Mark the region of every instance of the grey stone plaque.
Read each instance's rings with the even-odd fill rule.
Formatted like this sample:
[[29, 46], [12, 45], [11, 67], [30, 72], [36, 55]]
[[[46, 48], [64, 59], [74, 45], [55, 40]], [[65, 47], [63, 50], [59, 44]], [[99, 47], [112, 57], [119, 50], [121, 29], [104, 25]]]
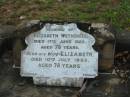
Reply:
[[30, 34], [25, 40], [26, 44], [28, 45], [26, 49], [21, 52], [21, 76], [29, 77], [33, 77], [34, 83], [37, 84], [53, 85], [60, 86], [69, 86], [80, 87], [82, 84], [84, 78], [93, 78], [97, 76], [98, 72], [98, 53], [91, 47], [94, 45], [95, 41], [94, 37], [91, 35], [78, 29], [76, 24], [73, 23], [69, 24], [59, 25], [55, 24], [51, 24], [47, 23], [40, 31]]

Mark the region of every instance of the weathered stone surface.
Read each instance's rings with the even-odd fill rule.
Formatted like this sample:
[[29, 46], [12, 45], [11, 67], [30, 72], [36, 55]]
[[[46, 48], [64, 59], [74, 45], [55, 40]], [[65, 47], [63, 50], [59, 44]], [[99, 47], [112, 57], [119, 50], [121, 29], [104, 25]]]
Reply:
[[[111, 31], [110, 33], [109, 27], [108, 25], [101, 23], [92, 23], [91, 25], [87, 23], [79, 23], [81, 24], [76, 24], [80, 27], [81, 31], [82, 29], [85, 30], [90, 31], [90, 35], [91, 34], [95, 37], [96, 41], [95, 46], [94, 44], [94, 48], [99, 52], [99, 70], [107, 72], [111, 71], [113, 66], [114, 56], [115, 41], [115, 37], [113, 33]], [[20, 26], [19, 24], [19, 28], [18, 32], [20, 36], [21, 37], [22, 37], [21, 40], [22, 42], [18, 45], [25, 45], [24, 42], [24, 38], [25, 37], [31, 33], [33, 33], [35, 31], [40, 29], [45, 23], [43, 22], [33, 20], [35, 21], [33, 22], [23, 23], [24, 26]], [[14, 47], [15, 48], [17, 48], [15, 44]], [[20, 51], [22, 50], [20, 49], [19, 49]], [[18, 66], [20, 65], [18, 64], [17, 64]], [[28, 24], [29, 26], [26, 25]], [[19, 54], [18, 56], [20, 56]], [[16, 64], [15, 62], [14, 64]]]
[[[78, 87], [77, 89], [71, 88], [53, 87], [49, 87], [35, 86], [30, 79], [22, 78], [19, 75], [19, 69], [15, 71], [10, 64], [12, 62], [6, 63], [7, 61], [3, 62], [1, 58], [0, 63], [0, 67], [1, 65], [0, 72], [0, 97], [31, 97], [29, 96], [36, 97], [77, 97], [73, 95], [75, 95], [79, 89]], [[118, 78], [120, 77], [111, 77], [107, 75], [105, 76], [107, 77], [103, 76], [101, 77], [96, 79], [96, 81], [92, 82], [88, 87], [87, 85], [87, 89], [82, 96], [83, 97], [129, 97], [130, 93], [130, 76], [129, 79], [128, 84], [123, 84], [121, 79]], [[100, 40], [98, 43], [99, 48], [97, 47], [98, 51], [102, 51], [102, 53], [108, 51], [107, 48], [110, 48], [114, 46], [111, 46], [110, 41], [103, 50], [103, 44], [106, 43], [104, 38], [100, 37], [102, 38], [96, 40]], [[16, 46], [14, 44], [14, 48], [17, 47], [19, 48], [14, 52], [17, 56], [20, 56], [18, 52], [18, 55], [17, 54], [17, 50], [20, 52], [21, 49], [23, 49], [27, 46], [24, 44], [24, 38], [18, 38], [17, 42], [14, 43], [17, 45], [21, 45], [21, 48], [18, 46]], [[18, 85], [23, 82], [25, 84], [23, 85]], [[100, 34], [96, 34], [95, 34], [95, 36], [97, 35], [99, 38]], [[115, 38], [113, 38], [109, 40], [113, 40]], [[106, 57], [108, 56], [104, 56], [104, 58]], [[128, 41], [127, 41], [128, 43], [130, 42]], [[17, 63], [18, 65], [20, 64], [18, 63]], [[123, 39], [122, 41], [124, 42]], [[16, 58], [15, 56], [14, 59]], [[95, 33], [97, 33], [96, 31]], [[106, 61], [107, 63], [107, 60]]]
[[5, 39], [10, 38], [15, 36], [16, 27], [11, 25], [0, 25], [0, 42], [1, 42]]
[[16, 33], [16, 27], [11, 25], [0, 25], [0, 56], [1, 58], [1, 54], [7, 49], [12, 47], [12, 41], [16, 34], [15, 31]]
[[92, 27], [96, 30], [93, 32], [93, 36], [94, 35], [96, 39], [96, 42], [95, 47], [98, 52], [99, 50], [99, 58], [100, 56], [99, 61], [99, 70], [107, 72], [111, 71], [114, 63], [114, 59], [115, 45], [115, 37], [113, 33], [111, 31], [110, 33], [109, 25], [108, 25], [101, 23], [92, 23]]
[[[76, 88], [60, 87], [47, 87], [34, 85], [32, 79], [30, 78], [23, 78], [19, 76], [19, 68], [18, 70], [13, 68], [12, 69], [11, 61], [12, 61], [10, 57], [12, 57], [11, 53], [8, 51], [6, 51], [2, 57], [2, 59], [0, 59], [0, 67], [1, 65], [0, 72], [0, 97], [73, 97], [73, 95], [75, 95], [79, 89], [80, 88]], [[8, 58], [9, 61], [4, 61], [5, 59], [5, 55], [7, 59]]]
[[32, 32], [39, 30], [41, 28], [40, 23], [41, 23], [40, 20], [33, 20], [29, 21], [24, 21], [20, 23], [17, 27], [17, 37], [22, 37], [23, 38], [28, 35]]
[[21, 52], [24, 48], [25, 50], [25, 46], [26, 48], [24, 41], [23, 43], [22, 39], [16, 39], [14, 43], [13, 52], [13, 61], [14, 65], [13, 63], [14, 67], [15, 65], [19, 67], [21, 60]]
[[100, 76], [89, 84], [86, 88], [86, 89], [83, 94], [82, 97], [125, 97], [129, 95], [128, 92], [129, 91], [127, 86], [124, 86], [127, 84], [123, 83], [122, 82], [122, 78], [121, 80], [118, 76], [112, 75], [108, 75], [104, 76]]
[[[92, 23], [91, 25], [87, 23], [82, 23], [84, 24], [80, 23], [82, 24], [78, 24], [78, 27], [82, 30], [83, 28], [83, 32], [85, 30], [89, 32], [95, 37], [96, 41], [95, 45], [94, 46], [95, 50], [99, 52], [99, 72], [111, 72], [113, 68], [114, 57], [115, 43], [115, 38], [114, 34], [109, 31], [109, 26], [105, 24], [101, 23]], [[20, 61], [21, 53], [20, 55], [21, 49], [22, 51], [25, 47], [26, 49], [25, 41], [25, 37], [31, 33], [35, 32], [36, 31], [37, 31], [43, 27], [45, 23], [44, 22], [36, 21], [36, 23], [32, 23], [31, 25], [29, 21], [27, 24], [27, 22], [21, 26], [19, 24], [17, 35], [21, 38], [16, 39], [16, 41], [14, 45], [14, 58], [15, 56], [14, 61], [15, 67], [20, 67], [20, 63], [21, 59]], [[27, 25], [28, 23], [28, 27]]]
[[130, 32], [129, 31], [126, 31], [122, 32], [116, 33], [116, 38], [118, 43], [123, 44], [130, 45]]
[[[21, 52], [21, 67], [20, 72], [21, 76], [32, 77], [36, 85], [37, 84], [43, 84], [50, 85], [73, 86], [77, 87], [77, 86], [81, 87], [84, 78], [93, 78], [97, 76], [98, 70], [98, 54], [92, 47], [93, 44], [94, 46], [95, 41], [94, 37], [91, 35], [78, 29], [76, 24], [74, 23], [60, 25], [47, 23], [40, 31], [38, 31], [33, 33], [26, 37], [26, 44], [28, 45], [26, 49]], [[49, 46], [51, 46], [51, 48], [45, 48]], [[37, 59], [41, 59], [39, 61], [35, 60]], [[67, 41], [70, 40], [70, 42]], [[38, 41], [40, 40], [41, 42]]]
[[[79, 89], [79, 88], [58, 87], [38, 86], [33, 84], [32, 80], [29, 78], [23, 78], [19, 76], [19, 69], [17, 70], [13, 69], [11, 65], [10, 64], [11, 62], [4, 62], [4, 59], [1, 59], [0, 62], [0, 67], [1, 65], [0, 72], [0, 97], [77, 97], [76, 95]], [[94, 80], [89, 81], [90, 84], [87, 84], [86, 90], [83, 93], [81, 97], [129, 97], [130, 93], [130, 80], [129, 80], [128, 84], [126, 84], [122, 83], [122, 79], [116, 76], [107, 75], [103, 75], [98, 77]], [[5, 52], [5, 55], [1, 58], [5, 58], [4, 56], [9, 57], [7, 58], [11, 61], [10, 56], [11, 58], [11, 53], [7, 52]]]
[[120, 52], [125, 51], [130, 51], [130, 32], [128, 31], [124, 31], [126, 32], [120, 32], [116, 33], [116, 53], [120, 51]]

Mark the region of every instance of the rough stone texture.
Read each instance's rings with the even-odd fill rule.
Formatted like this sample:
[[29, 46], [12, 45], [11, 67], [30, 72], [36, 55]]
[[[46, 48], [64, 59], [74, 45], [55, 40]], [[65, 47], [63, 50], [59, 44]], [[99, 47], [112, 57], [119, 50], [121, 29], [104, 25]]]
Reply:
[[88, 85], [82, 96], [83, 97], [127, 97], [129, 94], [128, 90], [129, 92], [129, 90], [127, 85], [129, 84], [122, 83], [122, 81], [119, 77], [112, 75], [103, 75], [97, 78], [93, 81], [92, 82], [92, 83]]
[[130, 50], [130, 32], [128, 31], [123, 31], [125, 32], [120, 32], [116, 34], [116, 45], [117, 43], [116, 47], [118, 50], [119, 51], [125, 50], [128, 51]]
[[[24, 37], [20, 37], [20, 36], [25, 35], [21, 32], [27, 33], [26, 30], [21, 31], [17, 29], [18, 30], [17, 33], [22, 33], [20, 34], [16, 34], [19, 35], [16, 40], [14, 44], [14, 54], [13, 52], [14, 59], [18, 60], [17, 62], [14, 62], [12, 63], [12, 51], [7, 51], [3, 53], [5, 54], [1, 56], [0, 61], [0, 67], [1, 65], [0, 72], [0, 97], [76, 97], [77, 91], [80, 89], [78, 88], [57, 87], [50, 87], [38, 86], [34, 85], [32, 80], [30, 79], [32, 78], [24, 78], [20, 77], [19, 70], [20, 69], [13, 69], [11, 64], [15, 63], [19, 66], [19, 60], [20, 58], [19, 59], [15, 59], [19, 57], [20, 57], [20, 53], [21, 49], [27, 48], [26, 47], [26, 46], [23, 41], [24, 41]], [[129, 84], [123, 84], [121, 79], [115, 76], [108, 76], [110, 75], [103, 76], [98, 75], [100, 76], [93, 80], [90, 80], [89, 84], [88, 84], [86, 89], [83, 93], [82, 97], [129, 97], [130, 93], [130, 78], [129, 76], [128, 83]], [[95, 37], [98, 36], [96, 39], [98, 40], [95, 46], [95, 49], [101, 52], [100, 54], [101, 59], [104, 60], [102, 59], [106, 57], [109, 58], [113, 54], [111, 51], [113, 49], [113, 45], [111, 45], [111, 41], [108, 42], [105, 47], [103, 46], [106, 40], [114, 40], [113, 34], [110, 33], [107, 27], [105, 28], [109, 34], [108, 36], [111, 36], [111, 38], [107, 38], [105, 34], [105, 37], [101, 37], [100, 32], [98, 31], [98, 27], [102, 28], [103, 27], [104, 28], [105, 27], [104, 24], [98, 24], [98, 26], [97, 28], [97, 23], [93, 25], [94, 30], [95, 29], [97, 29], [94, 33], [92, 28], [92, 32], [90, 31]], [[32, 27], [34, 30], [39, 29], [39, 24], [36, 24], [37, 27]], [[107, 57], [105, 53], [109, 52], [110, 51], [111, 55]], [[107, 67], [105, 66], [108, 61], [106, 59], [103, 66], [101, 67]], [[107, 65], [110, 68], [112, 64], [108, 65]], [[31, 29], [30, 33], [33, 32]], [[101, 56], [102, 54], [104, 57], [102, 57]], [[12, 43], [11, 41], [8, 43]], [[108, 68], [104, 69], [107, 70]], [[0, 51], [2, 49], [1, 47]]]
[[0, 39], [9, 38], [10, 37], [14, 37], [16, 29], [16, 27], [11, 25], [0, 25]]
[[[74, 97], [74, 96], [77, 92], [80, 89], [78, 88], [59, 87], [51, 87], [40, 85], [41, 86], [35, 85], [34, 86], [32, 79], [30, 78], [24, 78], [20, 76], [19, 75], [19, 69], [16, 69], [12, 68], [12, 61], [11, 59], [12, 55], [12, 51], [6, 51], [2, 56], [0, 60], [0, 67], [1, 65], [0, 72], [0, 97]], [[7, 60], [8, 58], [8, 61], [5, 61], [5, 59]]]
[[39, 85], [52, 86], [62, 86], [71, 87], [69, 86], [74, 87], [81, 87], [83, 83], [84, 79], [82, 78], [58, 78], [60, 79], [56, 78], [52, 78], [40, 77], [33, 77], [34, 84]]
[[0, 46], [4, 40], [8, 38], [14, 37], [16, 29], [16, 27], [15, 26], [7, 25], [0, 25]]
[[[19, 76], [19, 69], [13, 69], [11, 65], [10, 65], [12, 62], [11, 58], [12, 56], [12, 51], [6, 51], [3, 55], [0, 60], [0, 67], [1, 65], [0, 72], [0, 97], [77, 97], [76, 95], [79, 89], [80, 88], [56, 87], [51, 87], [45, 86], [39, 85], [41, 86], [34, 85], [32, 79], [30, 78], [24, 78]], [[129, 84], [126, 84], [122, 83], [122, 79], [118, 78], [120, 77], [109, 75], [100, 75], [100, 76], [93, 80], [89, 80], [89, 84], [87, 84], [87, 86], [81, 97], [129, 97], [130, 94], [130, 81], [128, 81]], [[5, 61], [5, 59], [7, 60], [8, 58], [8, 61]]]
[[14, 60], [13, 61], [14, 65], [12, 66], [17, 67], [18, 65], [18, 69], [20, 64], [21, 58], [21, 50], [25, 49], [27, 45], [25, 43], [25, 37], [31, 33], [40, 29], [40, 20], [32, 20], [30, 21], [24, 21], [20, 24], [18, 25], [16, 29], [17, 29], [16, 36], [15, 40], [13, 44], [14, 44], [13, 51], [13, 58]]
[[130, 42], [130, 32], [126, 31], [122, 32], [120, 32], [116, 34], [117, 42], [122, 44], [126, 44], [129, 45], [130, 44], [129, 40]]
[[[105, 24], [101, 23], [94, 23], [90, 24], [86, 23], [77, 23], [78, 27], [82, 30], [88, 32], [94, 36], [96, 40], [96, 42], [94, 46], [95, 50], [97, 50], [99, 54], [99, 72], [111, 72], [113, 69], [114, 59], [115, 39], [114, 34], [110, 32], [108, 28], [109, 28], [109, 26]], [[21, 50], [25, 49], [26, 47], [26, 45], [24, 41], [25, 41], [24, 38], [31, 33], [32, 33], [42, 28], [46, 22], [37, 21], [33, 20], [33, 21], [21, 23], [22, 24], [18, 25], [17, 30], [17, 35], [19, 36], [16, 40], [14, 44], [13, 50], [14, 54], [13, 52], [14, 59], [13, 57], [14, 61], [14, 67], [20, 67]]]
[[[90, 24], [86, 23], [77, 23], [78, 27], [82, 30], [86, 32], [88, 32], [94, 36], [96, 40], [96, 42], [94, 46], [95, 50], [97, 50], [99, 54], [99, 72], [112, 72], [113, 68], [114, 60], [115, 42], [115, 38], [114, 34], [109, 31], [109, 26], [105, 24], [101, 23], [94, 23]], [[36, 21], [35, 20], [33, 21], [21, 23], [22, 24], [18, 25], [17, 31], [17, 35], [19, 36], [16, 40], [14, 44], [13, 50], [14, 58], [13, 57], [14, 61], [14, 67], [20, 67], [21, 55], [21, 50], [25, 49], [27, 45], [26, 45], [24, 41], [25, 41], [25, 37], [31, 33], [32, 33], [42, 28], [46, 22]]]
[[8, 48], [12, 47], [11, 43], [12, 45], [12, 39], [15, 37], [16, 33], [15, 34], [16, 30], [16, 27], [11, 25], [0, 25], [0, 57], [2, 53], [3, 54], [4, 51]]
[[24, 21], [17, 26], [17, 37], [23, 38], [28, 35], [32, 32], [39, 30], [41, 28], [40, 24], [41, 26], [40, 22], [41, 24], [40, 20], [33, 20], [29, 21]]
[[[109, 26], [105, 24], [101, 23], [91, 23], [93, 24], [85, 23], [77, 23], [78, 26], [81, 30], [89, 32], [95, 37], [96, 41], [94, 48], [99, 52], [99, 70], [107, 72], [111, 71], [113, 66], [114, 56], [115, 41], [115, 37], [114, 34], [109, 31]], [[17, 50], [19, 53], [19, 49], [21, 52], [21, 45], [25, 45], [24, 46], [27, 44], [24, 44], [24, 38], [31, 33], [32, 33], [42, 28], [46, 22], [42, 22], [37, 20], [35, 20], [28, 22], [24, 22], [19, 25], [18, 26], [17, 31], [18, 29], [17, 34], [21, 39], [16, 40], [14, 47], [14, 53], [15, 51], [14, 56], [21, 56], [19, 55], [18, 55]], [[14, 64], [19, 66], [18, 62], [14, 63]], [[21, 43], [17, 43], [17, 41], [21, 41]], [[16, 61], [18, 60], [13, 60]], [[56, 23], [55, 21], [54, 23]], [[25, 46], [24, 48], [26, 48]]]
[[92, 23], [91, 27], [92, 25], [92, 27], [95, 31], [94, 30], [93, 34], [96, 40], [95, 47], [96, 49], [99, 53], [99, 70], [107, 72], [111, 71], [113, 67], [114, 60], [115, 44], [115, 37], [113, 33], [111, 31], [110, 33], [109, 27], [110, 26], [102, 23]]

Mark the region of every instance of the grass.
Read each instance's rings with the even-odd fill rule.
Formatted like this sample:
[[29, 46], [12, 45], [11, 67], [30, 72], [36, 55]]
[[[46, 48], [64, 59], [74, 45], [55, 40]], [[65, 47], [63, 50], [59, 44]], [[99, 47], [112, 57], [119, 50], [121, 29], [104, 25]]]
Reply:
[[0, 6], [2, 6], [4, 2], [7, 2], [4, 0], [0, 0]]
[[[58, 0], [0, 0], [0, 22], [6, 24], [14, 24], [16, 25], [22, 21], [22, 20], [19, 19], [21, 15], [27, 17], [25, 18], [26, 20], [30, 19], [40, 19], [46, 21], [69, 21], [92, 22], [101, 22], [109, 24], [114, 26], [120, 29], [130, 29], [130, 0], [64, 0], [63, 2], [58, 2]], [[112, 1], [116, 1], [115, 2], [114, 5]]]

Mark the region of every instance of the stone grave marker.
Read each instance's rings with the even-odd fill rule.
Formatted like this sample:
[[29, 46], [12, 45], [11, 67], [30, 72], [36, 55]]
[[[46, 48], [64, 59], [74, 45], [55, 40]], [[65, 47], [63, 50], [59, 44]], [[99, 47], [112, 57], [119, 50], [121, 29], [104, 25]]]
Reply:
[[27, 44], [27, 48], [21, 52], [21, 68], [20, 70], [21, 76], [28, 77], [33, 77], [34, 84], [39, 84], [55, 86], [69, 86], [78, 87], [82, 86], [82, 85], [84, 78], [93, 78], [97, 76], [98, 74], [98, 52], [95, 51], [92, 46], [93, 46], [95, 42], [95, 38], [90, 34], [87, 33], [80, 30], [75, 23], [66, 24], [62, 25], [52, 24], [47, 23], [41, 30], [36, 32], [32, 33], [26, 37], [25, 42]]

